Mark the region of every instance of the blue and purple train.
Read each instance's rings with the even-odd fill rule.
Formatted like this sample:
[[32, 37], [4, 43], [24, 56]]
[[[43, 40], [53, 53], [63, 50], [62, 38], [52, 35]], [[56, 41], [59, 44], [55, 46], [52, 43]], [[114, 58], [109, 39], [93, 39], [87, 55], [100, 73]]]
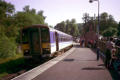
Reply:
[[26, 27], [22, 29], [21, 37], [22, 39], [22, 49], [24, 53], [24, 56], [30, 56], [32, 57], [40, 55], [41, 56], [52, 56], [54, 53], [64, 49], [65, 48], [69, 47], [73, 45], [72, 42], [73, 44], [73, 38], [72, 36], [57, 30], [44, 25], [31, 25], [33, 26]]

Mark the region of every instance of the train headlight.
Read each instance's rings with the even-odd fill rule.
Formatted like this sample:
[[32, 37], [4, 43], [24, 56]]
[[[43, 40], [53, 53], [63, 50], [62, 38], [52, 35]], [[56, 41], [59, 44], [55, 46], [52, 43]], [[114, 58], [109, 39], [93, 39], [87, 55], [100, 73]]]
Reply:
[[50, 49], [48, 48], [44, 48], [43, 51], [43, 53], [48, 54], [50, 53]]
[[26, 53], [30, 52], [28, 51], [30, 50], [25, 50]]
[[31, 51], [27, 50], [24, 50], [24, 55], [30, 54], [28, 53]]

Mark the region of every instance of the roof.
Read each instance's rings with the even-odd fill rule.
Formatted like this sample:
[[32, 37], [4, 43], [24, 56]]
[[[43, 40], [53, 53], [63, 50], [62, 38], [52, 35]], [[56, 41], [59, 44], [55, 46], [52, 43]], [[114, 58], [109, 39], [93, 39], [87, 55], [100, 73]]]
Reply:
[[35, 25], [27, 26], [21, 29], [33, 28], [37, 28], [41, 27], [50, 28], [48, 26], [40, 24], [33, 24]]
[[47, 28], [51, 31], [54, 31], [59, 33], [63, 35], [67, 35], [71, 37], [73, 36], [70, 35], [60, 31], [53, 28], [51, 28], [45, 25], [39, 24], [35, 24], [33, 25], [24, 27], [23, 29], [34, 28], [41, 28], [39, 27]]
[[66, 35], [72, 37], [72, 36], [68, 34], [61, 31], [57, 30], [53, 28], [50, 28], [49, 26], [50, 31], [54, 31], [59, 33], [63, 35]]

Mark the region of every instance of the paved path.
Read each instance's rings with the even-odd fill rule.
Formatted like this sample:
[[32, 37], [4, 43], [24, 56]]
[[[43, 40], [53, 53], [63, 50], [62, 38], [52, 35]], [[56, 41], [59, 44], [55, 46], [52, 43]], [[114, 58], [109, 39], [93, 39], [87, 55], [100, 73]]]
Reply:
[[32, 80], [112, 80], [112, 78], [110, 74], [106, 68], [105, 69], [104, 64], [101, 60], [97, 61], [96, 59], [96, 55], [91, 49], [87, 48], [79, 48], [77, 45], [75, 50], [71, 52], [71, 54], [66, 57], [56, 64], [45, 71], [41, 74], [37, 76]]

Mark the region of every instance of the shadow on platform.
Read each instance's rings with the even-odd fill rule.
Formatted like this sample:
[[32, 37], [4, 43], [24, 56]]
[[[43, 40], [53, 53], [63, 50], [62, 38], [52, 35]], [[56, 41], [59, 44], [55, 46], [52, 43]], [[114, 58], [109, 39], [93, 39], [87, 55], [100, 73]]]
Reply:
[[93, 67], [84, 67], [86, 68], [82, 68], [82, 70], [105, 70], [105, 68]]
[[[98, 60], [93, 60], [89, 59], [91, 60], [79, 59], [65, 59], [61, 61], [96, 61]], [[103, 66], [103, 64], [99, 64], [98, 66]]]
[[100, 64], [97, 66], [105, 66], [105, 64]]
[[62, 61], [70, 61], [68, 62], [73, 61], [74, 61], [74, 59], [65, 59]]
[[73, 47], [78, 48], [80, 48], [80, 45], [78, 44], [74, 45], [73, 46]]

